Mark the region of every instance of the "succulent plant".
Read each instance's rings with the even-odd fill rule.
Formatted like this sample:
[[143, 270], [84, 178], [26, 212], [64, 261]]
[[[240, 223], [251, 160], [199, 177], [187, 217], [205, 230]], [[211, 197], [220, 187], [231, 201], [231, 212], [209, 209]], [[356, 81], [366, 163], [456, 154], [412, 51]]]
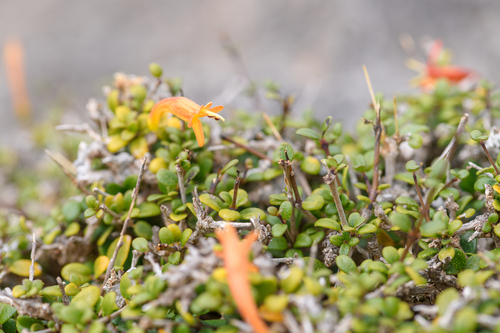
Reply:
[[[59, 155], [49, 154], [64, 171], [26, 172], [25, 163], [0, 150], [0, 166], [8, 183], [17, 188], [16, 209], [0, 209], [1, 260], [0, 265], [0, 328], [5, 332], [37, 331], [52, 332], [256, 332], [496, 332], [500, 327], [499, 294], [500, 240], [500, 142], [495, 124], [500, 123], [500, 95], [489, 82], [480, 81], [467, 90], [459, 84], [470, 72], [437, 59], [438, 44], [430, 57], [427, 70], [417, 80], [424, 91], [391, 99], [373, 93], [366, 70], [371, 99], [368, 109], [352, 131], [346, 131], [333, 115], [320, 122], [307, 112], [299, 119], [291, 118], [294, 94], [283, 94], [279, 85], [268, 81], [265, 95], [279, 104], [283, 112], [273, 117], [252, 110], [236, 111], [212, 129], [197, 118], [205, 116], [220, 119], [221, 107], [201, 106], [183, 97], [182, 80], [166, 77], [158, 64], [149, 65], [150, 78], [116, 73], [113, 86], [104, 88], [106, 103], [88, 102], [91, 124], [58, 127], [66, 131], [85, 132], [91, 139], [80, 143], [81, 136], [63, 143], [60, 149], [75, 162], [69, 163]], [[57, 193], [46, 197], [36, 184], [55, 173]]]

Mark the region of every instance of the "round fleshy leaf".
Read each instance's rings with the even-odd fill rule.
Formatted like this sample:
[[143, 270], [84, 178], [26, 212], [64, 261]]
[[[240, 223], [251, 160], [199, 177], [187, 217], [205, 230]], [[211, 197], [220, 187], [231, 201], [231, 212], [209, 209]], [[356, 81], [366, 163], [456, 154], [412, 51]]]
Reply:
[[354, 272], [355, 271], [357, 267], [355, 263], [351, 258], [346, 255], [339, 255], [336, 259], [336, 264], [340, 270], [346, 273]]

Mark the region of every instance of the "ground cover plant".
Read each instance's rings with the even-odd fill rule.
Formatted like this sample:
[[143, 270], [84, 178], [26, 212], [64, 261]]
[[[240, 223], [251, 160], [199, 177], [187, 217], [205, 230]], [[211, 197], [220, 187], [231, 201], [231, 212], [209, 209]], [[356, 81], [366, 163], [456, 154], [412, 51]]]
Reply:
[[[275, 101], [283, 111], [275, 117], [257, 110], [228, 110], [208, 103], [201, 106], [184, 95], [181, 80], [163, 75], [160, 65], [150, 64], [148, 77], [116, 73], [113, 85], [104, 87], [104, 98], [88, 101], [89, 124], [56, 126], [59, 131], [80, 133], [58, 134], [59, 140], [51, 138], [53, 120], [33, 130], [39, 143], [62, 151], [47, 151], [52, 167], [28, 168], [7, 149], [0, 153], [0, 164], [6, 186], [16, 187], [15, 203], [0, 209], [1, 260], [0, 323], [3, 332], [229, 332], [500, 332], [500, 135], [496, 126], [500, 117], [500, 95], [493, 85], [466, 69], [450, 65], [449, 53], [435, 43], [421, 73], [412, 81], [422, 88], [420, 92], [394, 97], [374, 94], [367, 70], [367, 110], [352, 131], [346, 131], [333, 115], [318, 121], [310, 111], [297, 120], [291, 116], [294, 96], [282, 92], [276, 83], [266, 83], [266, 97]], [[260, 105], [254, 88], [248, 95]]]

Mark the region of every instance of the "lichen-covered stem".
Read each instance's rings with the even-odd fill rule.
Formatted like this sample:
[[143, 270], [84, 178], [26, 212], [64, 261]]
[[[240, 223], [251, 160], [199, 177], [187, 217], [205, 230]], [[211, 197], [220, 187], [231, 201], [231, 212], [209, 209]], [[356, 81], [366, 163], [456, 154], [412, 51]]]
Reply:
[[178, 178], [178, 182], [179, 190], [181, 195], [181, 199], [184, 206], [186, 203], [186, 195], [184, 181], [184, 169], [178, 164], [176, 164], [176, 169]]
[[128, 215], [124, 223], [121, 231], [119, 240], [116, 246], [112, 257], [109, 263], [107, 268], [103, 286], [104, 286], [110, 275], [111, 269], [114, 265], [119, 250], [123, 245], [123, 239], [127, 229], [129, 221], [131, 220], [131, 214], [136, 202], [138, 195], [142, 177], [144, 172], [147, 160], [147, 157], [144, 157], [140, 168], [136, 185], [132, 193], [132, 201], [129, 210]]
[[348, 225], [345, 213], [340, 199], [338, 190], [336, 185], [336, 181], [337, 175], [335, 170], [330, 169], [328, 173], [324, 178], [325, 183], [330, 187], [335, 204], [337, 208], [339, 217], [343, 226], [347, 226]]

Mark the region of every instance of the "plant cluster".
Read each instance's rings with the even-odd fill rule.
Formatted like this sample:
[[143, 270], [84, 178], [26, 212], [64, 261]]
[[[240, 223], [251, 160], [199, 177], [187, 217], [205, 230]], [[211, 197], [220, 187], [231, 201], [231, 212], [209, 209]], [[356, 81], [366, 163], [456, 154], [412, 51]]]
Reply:
[[18, 209], [0, 209], [1, 259], [0, 323], [2, 332], [38, 331], [43, 332], [261, 332], [500, 332], [500, 133], [494, 125], [500, 120], [500, 94], [489, 82], [479, 81], [467, 86], [461, 83], [469, 72], [452, 66], [434, 49], [427, 70], [419, 79], [425, 91], [390, 99], [373, 92], [366, 72], [371, 100], [353, 132], [347, 132], [330, 116], [320, 123], [307, 111], [301, 119], [291, 119], [294, 97], [283, 94], [275, 83], [266, 84], [267, 96], [282, 106], [283, 114], [272, 117], [253, 112], [234, 110], [225, 122], [200, 122], [200, 116], [225, 120], [217, 114], [222, 107], [201, 106], [183, 97], [182, 82], [176, 78], [166, 78], [158, 64], [151, 64], [149, 78], [116, 73], [113, 84], [104, 88], [106, 102], [90, 101], [87, 106], [92, 124], [58, 126], [60, 130], [85, 133], [88, 138], [79, 142], [74, 164], [48, 152], [68, 177], [50, 211], [36, 206], [23, 210], [25, 203], [43, 199], [31, 192], [38, 179], [24, 182], [13, 160], [0, 156], [1, 167], [10, 183], [19, 187]]

